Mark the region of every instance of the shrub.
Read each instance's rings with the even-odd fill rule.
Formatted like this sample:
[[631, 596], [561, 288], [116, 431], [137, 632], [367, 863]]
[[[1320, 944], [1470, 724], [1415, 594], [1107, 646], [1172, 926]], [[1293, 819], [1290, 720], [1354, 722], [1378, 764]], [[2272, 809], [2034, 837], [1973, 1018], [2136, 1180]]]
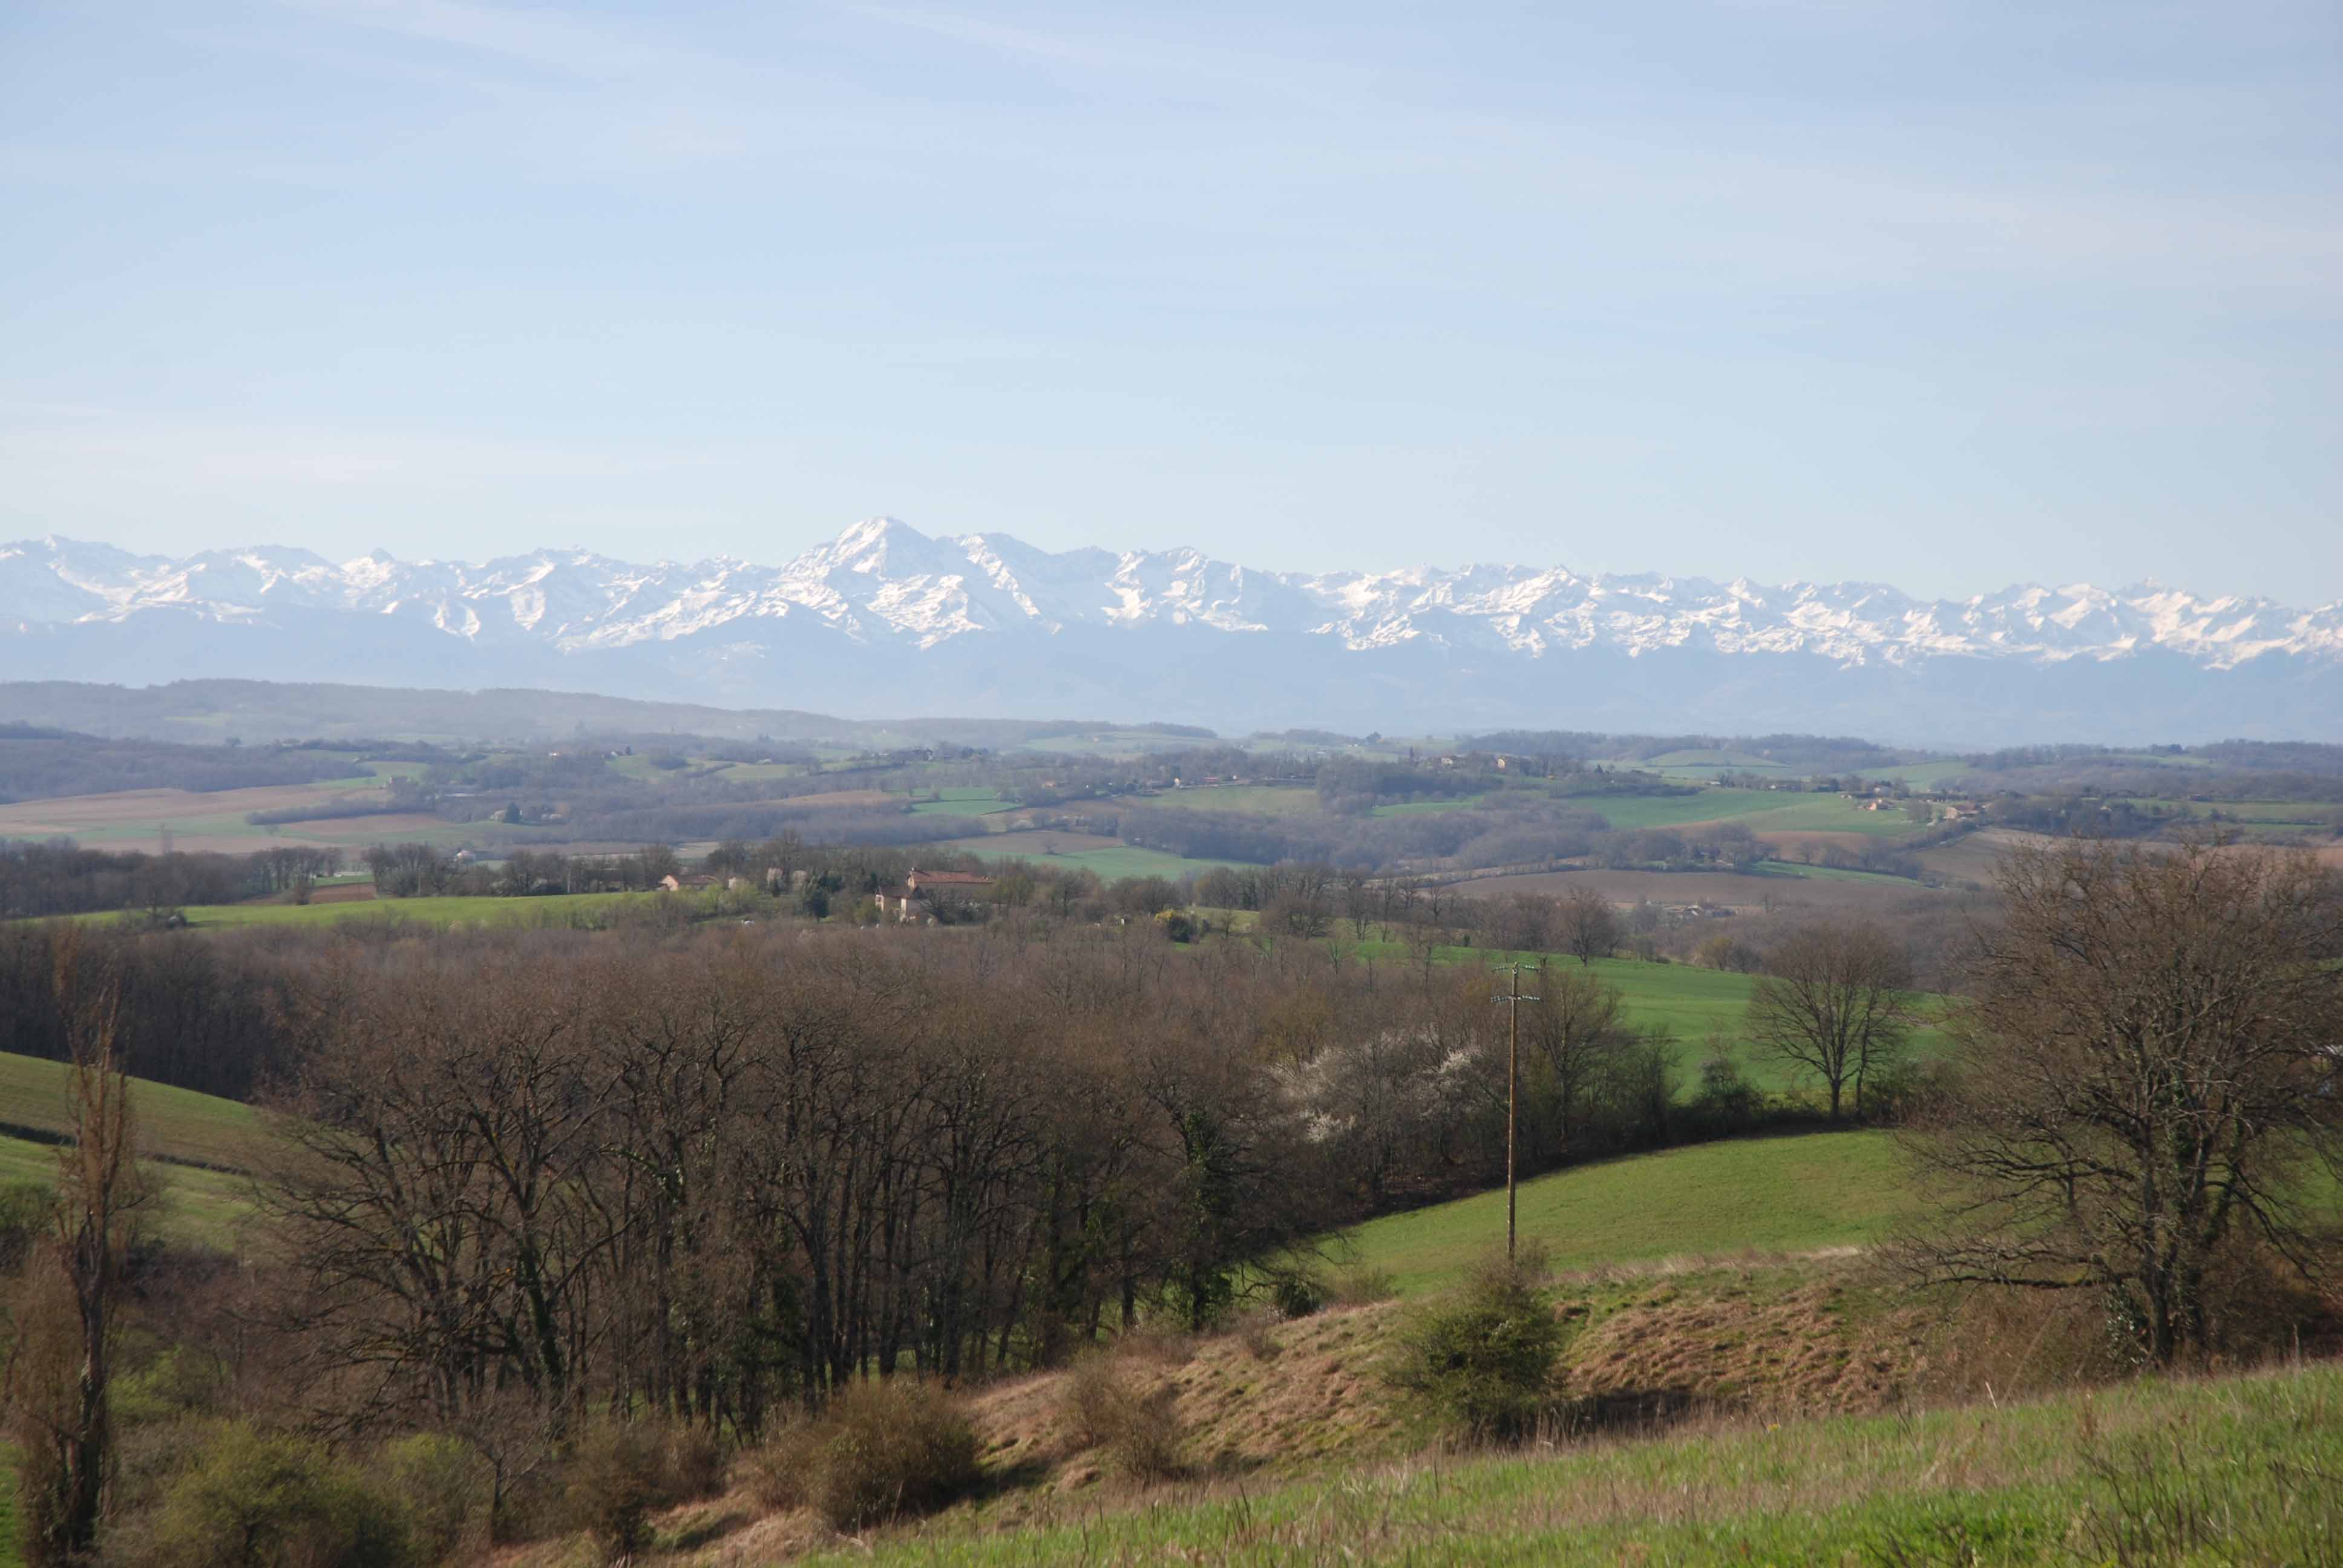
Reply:
[[1543, 1250], [1525, 1247], [1518, 1261], [1495, 1255], [1475, 1266], [1462, 1287], [1413, 1312], [1403, 1321], [1383, 1369], [1386, 1382], [1418, 1400], [1445, 1424], [1472, 1441], [1513, 1441], [1528, 1434], [1549, 1405], [1554, 1367], [1563, 1344], [1564, 1331], [1538, 1287], [1546, 1269]]
[[197, 1463], [170, 1484], [156, 1525], [160, 1561], [171, 1568], [407, 1568], [416, 1561], [413, 1538], [398, 1509], [315, 1444], [298, 1438], [261, 1434], [239, 1424], [221, 1428]]
[[700, 1425], [678, 1424], [668, 1427], [660, 1444], [662, 1490], [667, 1503], [679, 1503], [713, 1496], [723, 1490], [727, 1469], [725, 1452], [714, 1433]]
[[447, 1563], [476, 1551], [488, 1540], [494, 1499], [494, 1477], [488, 1460], [463, 1440], [440, 1433], [416, 1433], [387, 1443], [378, 1457], [379, 1472], [392, 1494], [402, 1500], [417, 1560], [427, 1563]]
[[907, 1377], [849, 1385], [819, 1416], [791, 1426], [742, 1462], [739, 1478], [762, 1505], [773, 1509], [811, 1507], [840, 1531], [858, 1529], [896, 1517], [935, 1512], [971, 1491], [980, 1477], [979, 1441], [963, 1411], [937, 1387]]
[[610, 1562], [627, 1562], [651, 1543], [651, 1515], [668, 1503], [659, 1433], [639, 1423], [608, 1422], [588, 1430], [574, 1449], [567, 1467], [565, 1496], [572, 1526], [587, 1533]]
[[1330, 1288], [1322, 1277], [1312, 1271], [1303, 1270], [1280, 1276], [1273, 1284], [1272, 1295], [1278, 1314], [1285, 1319], [1293, 1320], [1313, 1315], [1323, 1308], [1330, 1297]]
[[1182, 1473], [1185, 1432], [1172, 1404], [1176, 1392], [1168, 1386], [1143, 1392], [1129, 1366], [1119, 1359], [1094, 1353], [1078, 1362], [1068, 1374], [1060, 1413], [1076, 1448], [1099, 1452], [1104, 1467], [1127, 1479], [1147, 1483], [1170, 1478]]
[[1699, 1065], [1700, 1081], [1690, 1108], [1694, 1117], [1715, 1132], [1735, 1132], [1748, 1130], [1757, 1122], [1764, 1108], [1764, 1097], [1746, 1078], [1732, 1050], [1732, 1042], [1724, 1037], [1712, 1035], [1708, 1040], [1709, 1053]]

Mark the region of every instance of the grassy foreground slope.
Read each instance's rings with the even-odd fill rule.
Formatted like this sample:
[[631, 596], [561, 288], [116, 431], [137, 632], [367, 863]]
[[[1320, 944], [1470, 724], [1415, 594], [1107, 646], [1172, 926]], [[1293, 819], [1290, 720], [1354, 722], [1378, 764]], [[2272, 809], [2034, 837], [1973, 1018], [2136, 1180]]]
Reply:
[[[1800, 1252], [1875, 1242], [1909, 1202], [1906, 1179], [1887, 1133], [1850, 1131], [1746, 1139], [1688, 1146], [1572, 1168], [1523, 1183], [1519, 1191], [1519, 1234], [1547, 1246], [1554, 1267], [1564, 1269], [1694, 1254]], [[1448, 1285], [1504, 1236], [1504, 1193], [1499, 1190], [1367, 1222], [1352, 1231], [1346, 1261], [1390, 1273], [1402, 1294]]]
[[1721, 1422], [1662, 1441], [1596, 1442], [1533, 1458], [1396, 1462], [1262, 1489], [1223, 1484], [1198, 1497], [1111, 1513], [1089, 1499], [1012, 1532], [976, 1533], [948, 1520], [920, 1533], [874, 1537], [809, 1561], [950, 1564], [1342, 1562], [1519, 1563], [2324, 1563], [2343, 1552], [2343, 1370], [2330, 1365], [2215, 1381], [2150, 1380], [2025, 1404], [1785, 1422]]

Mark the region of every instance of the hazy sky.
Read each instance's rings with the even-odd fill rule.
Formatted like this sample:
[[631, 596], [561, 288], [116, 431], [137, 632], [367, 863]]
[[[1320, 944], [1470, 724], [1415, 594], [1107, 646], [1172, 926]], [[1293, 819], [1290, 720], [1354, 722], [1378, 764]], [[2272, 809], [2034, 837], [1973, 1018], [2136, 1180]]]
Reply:
[[780, 558], [877, 512], [935, 533], [1004, 529], [1041, 546], [1180, 544], [1281, 568], [1514, 559], [1593, 569], [1889, 580], [1918, 593], [1966, 594], [2018, 580], [2166, 581], [2316, 604], [2343, 591], [2343, 5], [1888, 0], [1558, 3], [754, 4], [505, 6], [441, 0], [8, 0], [0, 21], [0, 538], [55, 531], [156, 550], [265, 541], [466, 558], [572, 542], [627, 557]]

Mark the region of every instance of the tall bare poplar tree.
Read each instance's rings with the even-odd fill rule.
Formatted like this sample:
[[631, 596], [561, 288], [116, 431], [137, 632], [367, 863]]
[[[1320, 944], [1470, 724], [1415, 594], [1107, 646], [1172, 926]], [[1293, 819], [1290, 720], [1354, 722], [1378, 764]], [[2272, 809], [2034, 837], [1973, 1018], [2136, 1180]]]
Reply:
[[1942, 1203], [1931, 1225], [1906, 1240], [1903, 1255], [1925, 1278], [2112, 1292], [2157, 1365], [2206, 1347], [2222, 1302], [2213, 1283], [2224, 1247], [2250, 1237], [2308, 1276], [2332, 1265], [2333, 1224], [2304, 1201], [2316, 1196], [2315, 1166], [2343, 1174], [2343, 888], [2309, 856], [2196, 843], [2176, 849], [2079, 840], [2012, 855], [1999, 875], [2005, 919], [1982, 935], [1976, 986], [1954, 1017], [1956, 1083], [1910, 1146], [1938, 1181]]
[[117, 1049], [120, 1011], [119, 982], [105, 955], [91, 953], [83, 932], [72, 929], [57, 940], [54, 984], [71, 1047], [70, 1141], [59, 1152], [56, 1201], [49, 1241], [29, 1267], [9, 1367], [10, 1417], [16, 1446], [18, 1500], [28, 1561], [59, 1564], [87, 1553], [96, 1542], [111, 1462], [110, 1363], [124, 1261], [148, 1194], [136, 1170], [135, 1124], [128, 1081]]

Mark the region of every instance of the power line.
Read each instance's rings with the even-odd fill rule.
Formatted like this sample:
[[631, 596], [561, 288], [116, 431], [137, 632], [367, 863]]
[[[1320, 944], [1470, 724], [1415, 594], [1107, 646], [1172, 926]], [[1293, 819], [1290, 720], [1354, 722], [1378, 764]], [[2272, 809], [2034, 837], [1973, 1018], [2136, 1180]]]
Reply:
[[1506, 1258], [1511, 1263], [1516, 1251], [1517, 1207], [1516, 1158], [1518, 1111], [1518, 1009], [1521, 1002], [1541, 1000], [1537, 996], [1523, 996], [1519, 990], [1520, 974], [1526, 969], [1543, 970], [1543, 966], [1517, 961], [1496, 967], [1496, 972], [1507, 974], [1510, 981], [1509, 992], [1493, 999], [1495, 1003], [1509, 1006], [1509, 1025], [1506, 1144]]

